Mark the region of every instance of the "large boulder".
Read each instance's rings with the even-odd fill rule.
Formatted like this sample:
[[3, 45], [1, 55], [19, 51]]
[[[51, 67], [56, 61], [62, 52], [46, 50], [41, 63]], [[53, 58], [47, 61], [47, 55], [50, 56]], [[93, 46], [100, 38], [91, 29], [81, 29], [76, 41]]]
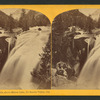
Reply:
[[69, 84], [69, 80], [64, 76], [58, 75], [54, 76], [52, 78], [52, 86], [56, 86], [54, 87], [60, 86], [65, 84]]

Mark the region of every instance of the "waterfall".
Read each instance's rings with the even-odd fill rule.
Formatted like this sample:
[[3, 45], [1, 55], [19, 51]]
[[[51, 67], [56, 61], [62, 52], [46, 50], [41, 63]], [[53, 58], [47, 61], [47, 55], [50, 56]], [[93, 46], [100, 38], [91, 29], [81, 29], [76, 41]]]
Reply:
[[91, 51], [84, 66], [83, 67], [83, 68], [81, 72], [77, 81], [77, 86], [81, 89], [100, 89], [100, 37], [98, 37], [98, 40], [96, 37], [96, 42], [94, 47]]
[[35, 27], [31, 30], [24, 32], [19, 36], [17, 36], [17, 40], [15, 46], [11, 51], [9, 54], [8, 58], [4, 66], [0, 75], [0, 89], [17, 89], [15, 88], [20, 89], [35, 89], [39, 86], [38, 85], [32, 82], [32, 77], [30, 73], [34, 69], [35, 69], [37, 65], [41, 58], [40, 59], [39, 53], [40, 55], [43, 51], [42, 52], [42, 47], [45, 47], [46, 43], [48, 40], [49, 34], [51, 30], [50, 31], [50, 27], [42, 27], [41, 25], [42, 31], [40, 32], [38, 31], [38, 27]]

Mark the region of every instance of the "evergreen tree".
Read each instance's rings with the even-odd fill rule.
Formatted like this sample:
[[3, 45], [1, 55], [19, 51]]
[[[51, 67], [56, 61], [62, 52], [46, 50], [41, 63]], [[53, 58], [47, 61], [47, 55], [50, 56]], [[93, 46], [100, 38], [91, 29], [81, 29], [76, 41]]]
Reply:
[[92, 29], [94, 28], [94, 24], [92, 19], [90, 14], [88, 17], [87, 23], [88, 25], [87, 24], [87, 29], [89, 32], [89, 34], [92, 34]]
[[9, 29], [10, 33], [13, 33], [14, 23], [15, 25], [14, 20], [12, 16], [12, 14], [10, 14], [9, 25]]
[[51, 38], [49, 36], [49, 40], [47, 44], [46, 45], [46, 46], [43, 50], [43, 54], [41, 55], [41, 59], [42, 63], [41, 64], [41, 68], [40, 75], [42, 76], [43, 74], [44, 78], [43, 76], [44, 79], [42, 80], [45, 80], [49, 78], [51, 73], [50, 69], [51, 71], [51, 42], [50, 44], [51, 40], [50, 42]]
[[49, 36], [49, 39], [47, 43], [45, 48], [43, 48], [43, 52], [44, 53], [40, 54], [41, 58], [40, 68], [41, 66], [40, 71], [35, 70], [34, 72], [34, 69], [32, 73], [31, 73], [33, 77], [34, 79], [34, 77], [40, 80], [40, 82], [44, 83], [47, 87], [47, 88], [51, 88], [51, 36]]
[[26, 19], [26, 14], [25, 9], [22, 9], [22, 13], [20, 18], [19, 21], [19, 26], [24, 30], [22, 31], [27, 31], [29, 29], [28, 22], [27, 17]]

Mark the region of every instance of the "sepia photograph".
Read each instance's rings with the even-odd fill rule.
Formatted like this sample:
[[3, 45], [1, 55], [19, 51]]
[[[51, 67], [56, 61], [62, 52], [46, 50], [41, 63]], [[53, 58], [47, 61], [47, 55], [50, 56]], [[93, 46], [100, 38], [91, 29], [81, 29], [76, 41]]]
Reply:
[[100, 9], [85, 8], [83, 9], [76, 9], [64, 12], [56, 16], [52, 24], [52, 89], [100, 89]]
[[51, 24], [48, 18], [43, 14], [39, 12], [33, 10], [25, 9], [10, 8], [8, 9], [0, 9], [0, 88], [1, 90], [6, 89], [22, 89], [20, 90], [27, 89], [50, 89], [51, 87]]

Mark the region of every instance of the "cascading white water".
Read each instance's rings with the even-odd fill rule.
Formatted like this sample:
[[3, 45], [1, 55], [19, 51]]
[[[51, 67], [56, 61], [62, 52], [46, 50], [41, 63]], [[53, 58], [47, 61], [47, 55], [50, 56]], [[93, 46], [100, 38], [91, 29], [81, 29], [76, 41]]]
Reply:
[[98, 40], [96, 37], [96, 41], [95, 46], [90, 53], [86, 62], [85, 65], [84, 65], [79, 77], [77, 81], [77, 84], [78, 88], [83, 89], [100, 89], [100, 37], [98, 37]]
[[40, 27], [35, 27], [28, 31], [24, 32], [19, 36], [17, 37], [17, 41], [15, 46], [10, 53], [6, 62], [0, 75], [0, 88], [3, 89], [8, 89], [6, 88], [13, 89], [18, 88], [18, 89], [22, 88], [20, 89], [35, 89], [37, 88], [37, 84], [35, 84], [32, 82], [31, 81], [32, 77], [30, 73], [35, 67], [36, 69], [36, 66], [40, 60], [40, 58], [39, 53], [40, 55], [43, 51], [42, 52], [42, 47], [46, 47], [45, 46], [48, 40], [48, 36], [49, 36], [51, 29], [50, 31], [50, 27], [41, 26], [42, 31], [38, 31], [38, 28]]

